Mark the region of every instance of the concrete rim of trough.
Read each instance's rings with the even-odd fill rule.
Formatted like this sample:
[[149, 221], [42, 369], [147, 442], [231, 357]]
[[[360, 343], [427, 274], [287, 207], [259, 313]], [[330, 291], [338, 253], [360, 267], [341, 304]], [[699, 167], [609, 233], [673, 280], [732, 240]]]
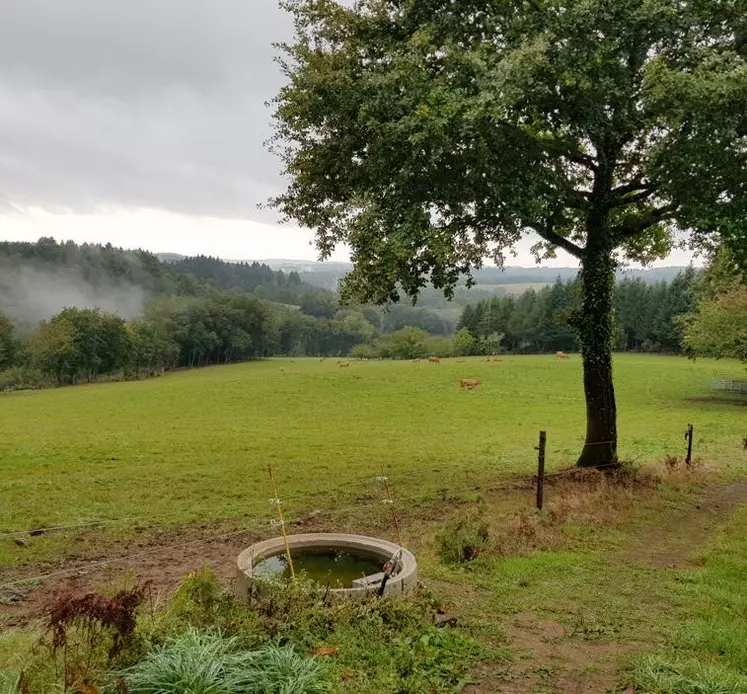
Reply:
[[[343, 550], [370, 558], [380, 560], [382, 565], [401, 549], [401, 569], [387, 581], [383, 595], [391, 596], [404, 595], [413, 592], [417, 584], [417, 566], [415, 556], [408, 550], [386, 540], [361, 535], [337, 533], [308, 533], [288, 536], [291, 553], [296, 552]], [[277, 537], [254, 544], [240, 553], [237, 560], [238, 574], [236, 584], [236, 595], [241, 598], [248, 598], [251, 585], [256, 580], [252, 573], [252, 567], [264, 559], [286, 553], [283, 537]], [[359, 598], [379, 594], [380, 583], [374, 583], [369, 585], [330, 589], [329, 593], [336, 597], [348, 597]]]

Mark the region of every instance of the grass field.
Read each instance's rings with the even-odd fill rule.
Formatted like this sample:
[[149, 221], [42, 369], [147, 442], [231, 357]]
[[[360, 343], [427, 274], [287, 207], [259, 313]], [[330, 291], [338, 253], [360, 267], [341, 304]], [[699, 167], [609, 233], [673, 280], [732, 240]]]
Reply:
[[[371, 492], [373, 478], [386, 466], [397, 495], [418, 496], [534, 470], [538, 429], [547, 429], [549, 468], [571, 465], [583, 439], [584, 419], [580, 359], [559, 363], [551, 356], [506, 357], [503, 363], [445, 360], [440, 364], [378, 361], [352, 362], [349, 369], [341, 369], [334, 360], [275, 360], [177, 373], [149, 381], [93, 385], [0, 396], [0, 532], [127, 518], [127, 523], [107, 525], [109, 535], [127, 531], [134, 525], [173, 527], [197, 521], [266, 516], [270, 494], [266, 464], [273, 464], [283, 497], [289, 498], [289, 512], [339, 506]], [[639, 355], [619, 355], [615, 363], [620, 422], [620, 454], [625, 460], [646, 461], [683, 452], [686, 423], [694, 423], [696, 456], [727, 466], [742, 442], [745, 412], [742, 406], [697, 401], [710, 396], [710, 381], [716, 376], [739, 376], [744, 369], [736, 363]], [[11, 564], [51, 557], [66, 540], [51, 538], [30, 550], [2, 544], [0, 560]], [[462, 376], [481, 379], [482, 385], [471, 393], [457, 387]]]
[[[273, 464], [288, 515], [338, 509], [315, 526], [391, 536], [392, 528], [376, 477], [386, 467], [402, 519], [404, 543], [416, 552], [421, 576], [444, 608], [459, 618], [460, 631], [498, 653], [474, 670], [469, 694], [493, 692], [498, 681], [512, 694], [599, 694], [618, 690], [654, 694], [744, 694], [747, 632], [743, 591], [747, 513], [738, 510], [747, 500], [744, 401], [714, 399], [709, 383], [716, 377], [742, 377], [745, 367], [735, 363], [640, 355], [616, 356], [621, 455], [652, 471], [620, 487], [597, 478], [549, 482], [546, 512], [534, 514], [531, 486], [500, 487], [520, 475], [526, 480], [535, 471], [537, 430], [547, 429], [549, 469], [571, 466], [583, 440], [584, 418], [580, 361], [575, 354], [567, 363], [549, 356], [505, 357], [503, 362], [353, 362], [343, 370], [332, 360], [281, 360], [181, 372], [153, 380], [14, 394], [0, 399], [0, 565], [0, 667], [19, 672], [29, 660], [37, 634], [24, 615], [36, 616], [56, 581], [3, 584], [3, 576], [13, 581], [117, 555], [135, 560], [90, 570], [86, 578], [65, 575], [69, 589], [116, 585], [129, 572], [167, 589], [180, 574], [161, 575], [163, 563], [180, 559], [184, 539], [198, 541], [180, 566], [191, 572], [208, 560], [226, 578], [246, 534], [218, 547], [209, 543], [217, 532], [243, 528], [271, 534], [267, 463]], [[349, 629], [311, 643], [340, 648], [341, 691], [389, 692], [400, 676], [389, 644]], [[439, 539], [451, 522], [478, 513], [490, 527], [490, 546], [483, 557], [467, 565], [449, 565], [438, 553]], [[686, 424], [695, 425], [695, 457], [705, 465], [668, 472], [662, 462], [667, 455], [683, 455]], [[440, 681], [440, 665], [428, 665], [427, 681], [406, 680], [402, 692], [458, 691]], [[27, 538], [19, 548], [8, 533], [23, 528], [75, 525], [110, 520], [94, 531], [85, 526]], [[480, 378], [482, 385], [472, 393], [458, 388], [460, 377]], [[458, 661], [461, 655], [436, 646], [433, 652]], [[372, 648], [377, 653], [358, 669], [355, 663]], [[400, 646], [399, 656], [410, 658], [408, 646]]]

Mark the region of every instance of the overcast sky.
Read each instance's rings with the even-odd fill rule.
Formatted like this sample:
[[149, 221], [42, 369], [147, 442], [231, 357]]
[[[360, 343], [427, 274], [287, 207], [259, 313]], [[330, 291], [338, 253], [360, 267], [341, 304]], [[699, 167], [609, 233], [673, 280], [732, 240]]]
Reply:
[[[282, 188], [279, 163], [262, 145], [269, 135], [270, 111], [265, 105], [282, 83], [271, 43], [291, 38], [291, 23], [273, 0], [0, 0], [0, 239], [35, 240], [42, 235], [189, 254], [210, 253], [228, 258], [316, 258], [309, 231], [278, 225], [274, 213], [256, 207]], [[531, 264], [527, 243], [512, 264]], [[664, 264], [683, 264], [689, 256], [678, 253]], [[570, 256], [560, 254], [554, 265], [572, 265]], [[343, 248], [334, 258], [345, 259]]]

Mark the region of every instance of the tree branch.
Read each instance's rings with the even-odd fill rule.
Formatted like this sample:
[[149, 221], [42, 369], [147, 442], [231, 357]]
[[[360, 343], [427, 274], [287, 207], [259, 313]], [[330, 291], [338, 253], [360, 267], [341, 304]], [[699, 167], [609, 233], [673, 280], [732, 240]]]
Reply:
[[612, 190], [611, 194], [616, 197], [623, 196], [629, 193], [645, 190], [649, 190], [653, 187], [649, 184], [644, 184], [640, 175], [632, 181], [626, 184], [617, 187]]
[[592, 172], [596, 172], [598, 169], [592, 158], [579, 152], [568, 152], [564, 154], [568, 160], [575, 163], [585, 167], [592, 171]]
[[556, 233], [553, 228], [555, 224], [551, 221], [546, 225], [532, 223], [528, 225], [542, 238], [546, 241], [561, 248], [578, 259], [582, 258], [584, 254], [584, 249], [579, 246], [568, 239]]
[[612, 201], [609, 206], [611, 208], [619, 207], [647, 200], [655, 193], [655, 189], [652, 187], [645, 187], [641, 186], [637, 193], [631, 194], [627, 194]]
[[654, 209], [645, 216], [611, 228], [611, 232], [616, 241], [623, 241], [636, 235], [660, 222], [677, 210], [678, 206], [675, 202], [662, 208]]

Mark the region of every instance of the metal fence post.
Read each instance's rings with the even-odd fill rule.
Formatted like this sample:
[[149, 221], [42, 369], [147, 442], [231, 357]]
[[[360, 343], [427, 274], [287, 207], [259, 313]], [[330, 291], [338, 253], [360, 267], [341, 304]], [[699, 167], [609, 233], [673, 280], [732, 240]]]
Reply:
[[543, 506], [543, 495], [544, 487], [545, 465], [546, 437], [546, 431], [540, 431], [539, 436], [539, 444], [537, 448], [538, 452], [538, 464], [537, 485], [536, 506], [538, 510], [542, 510]]
[[687, 443], [687, 452], [685, 462], [687, 466], [690, 466], [692, 461], [693, 430], [693, 425], [689, 423], [685, 436]]

